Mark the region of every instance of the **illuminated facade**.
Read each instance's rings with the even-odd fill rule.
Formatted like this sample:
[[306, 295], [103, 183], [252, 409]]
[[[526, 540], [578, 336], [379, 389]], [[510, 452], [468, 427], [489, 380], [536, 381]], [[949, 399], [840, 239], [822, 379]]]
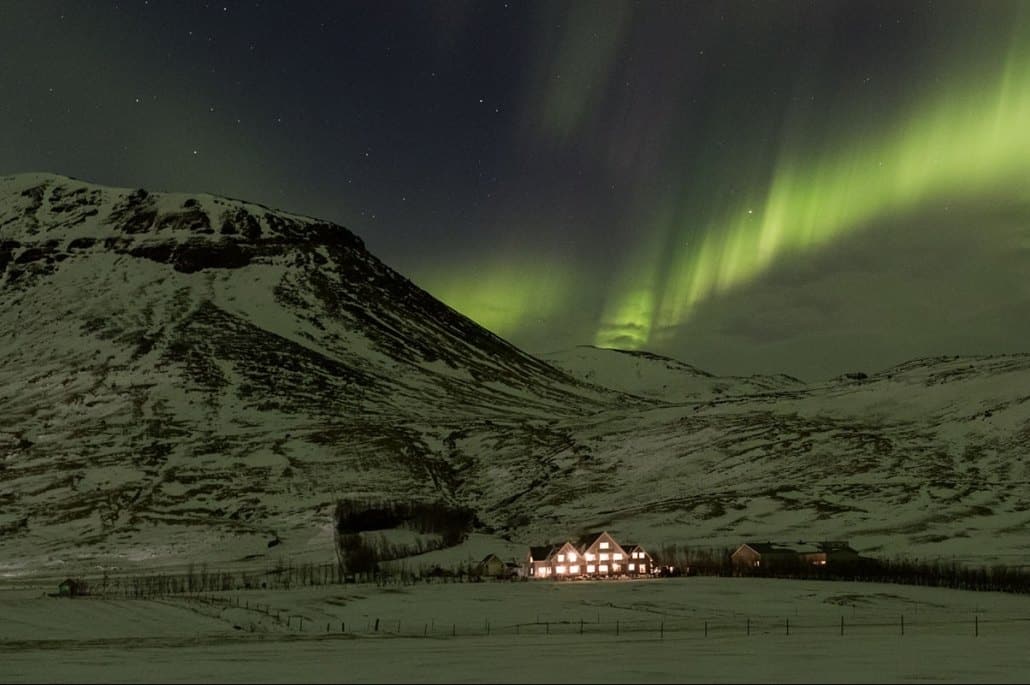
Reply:
[[652, 576], [655, 572], [652, 558], [641, 545], [632, 544], [620, 545], [607, 531], [585, 535], [575, 543], [567, 541], [562, 544], [530, 548], [525, 563], [525, 576], [536, 579], [583, 579]]

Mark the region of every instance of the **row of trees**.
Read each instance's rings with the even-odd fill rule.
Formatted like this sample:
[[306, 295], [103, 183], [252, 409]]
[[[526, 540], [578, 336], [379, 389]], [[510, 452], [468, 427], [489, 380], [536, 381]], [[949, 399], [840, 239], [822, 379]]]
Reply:
[[[375, 500], [339, 500], [334, 511], [336, 551], [341, 572], [345, 574], [375, 574], [380, 571], [381, 562], [405, 558], [457, 545], [465, 539], [477, 523], [474, 511], [469, 508], [442, 502], [406, 502]], [[370, 535], [368, 531], [383, 531], [392, 529], [406, 529], [429, 537], [419, 538], [412, 542], [390, 542], [384, 534]]]
[[673, 567], [685, 575], [772, 577], [798, 579], [862, 581], [909, 584], [970, 590], [1030, 593], [1030, 574], [1022, 568], [999, 565], [967, 565], [952, 561], [896, 558], [890, 559], [860, 558], [856, 560], [831, 560], [825, 565], [813, 565], [800, 559], [779, 561], [759, 567], [735, 565], [731, 558], [733, 548], [689, 548], [685, 545], [662, 545], [654, 555], [656, 564]]

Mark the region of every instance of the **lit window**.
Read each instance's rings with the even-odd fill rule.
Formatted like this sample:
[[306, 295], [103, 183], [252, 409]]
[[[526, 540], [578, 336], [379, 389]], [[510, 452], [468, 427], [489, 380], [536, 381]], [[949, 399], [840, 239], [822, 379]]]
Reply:
[[616, 563], [612, 565], [613, 571], [619, 571], [621, 567], [621, 565]]
[[596, 556], [592, 553], [587, 553], [585, 556], [586, 561], [594, 561]]
[[557, 557], [557, 561], [560, 562], [564, 562], [565, 560], [565, 555], [563, 554], [558, 554]]
[[531, 567], [529, 570], [529, 574], [531, 575], [535, 575], [535, 570]]
[[565, 574], [566, 570], [566, 568], [564, 565], [560, 565], [556, 567], [556, 573], [560, 575]]
[[591, 574], [595, 573], [596, 569], [595, 565], [589, 564], [587, 566], [587, 573]]
[[572, 565], [569, 570], [571, 575], [572, 574], [579, 574], [580, 570], [580, 566], [578, 565]]
[[608, 566], [604, 564], [603, 564], [599, 566], [599, 572], [602, 573], [607, 573], [608, 571]]
[[599, 544], [600, 549], [609, 549], [609, 543], [605, 541], [604, 541]]
[[568, 554], [568, 561], [573, 562], [577, 561], [577, 554], [573, 552], [572, 552]]
[[632, 573], [635, 569], [635, 565], [634, 563], [630, 563], [628, 566], [628, 570]]
[[600, 556], [600, 560], [603, 561], [607, 561], [609, 558], [609, 554], [605, 553], [601, 553]]
[[623, 556], [621, 553], [614, 553], [613, 555], [613, 559], [617, 561], [622, 560]]
[[641, 573], [645, 573], [646, 571], [646, 565], [642, 564], [640, 564], [639, 567], [639, 572]]

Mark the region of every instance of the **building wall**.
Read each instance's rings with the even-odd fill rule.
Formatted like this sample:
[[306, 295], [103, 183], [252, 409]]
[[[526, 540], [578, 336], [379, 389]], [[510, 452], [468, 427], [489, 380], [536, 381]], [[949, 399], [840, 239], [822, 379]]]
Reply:
[[594, 577], [604, 577], [620, 575], [628, 572], [629, 555], [623, 549], [609, 534], [603, 533], [584, 550], [584, 555], [587, 575]]

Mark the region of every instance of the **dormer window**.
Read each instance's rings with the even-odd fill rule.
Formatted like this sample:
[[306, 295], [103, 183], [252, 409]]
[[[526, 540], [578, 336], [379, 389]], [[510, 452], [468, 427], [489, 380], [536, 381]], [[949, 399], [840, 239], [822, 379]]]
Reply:
[[600, 542], [599, 547], [601, 549], [609, 549], [610, 545], [608, 541], [604, 541]]

